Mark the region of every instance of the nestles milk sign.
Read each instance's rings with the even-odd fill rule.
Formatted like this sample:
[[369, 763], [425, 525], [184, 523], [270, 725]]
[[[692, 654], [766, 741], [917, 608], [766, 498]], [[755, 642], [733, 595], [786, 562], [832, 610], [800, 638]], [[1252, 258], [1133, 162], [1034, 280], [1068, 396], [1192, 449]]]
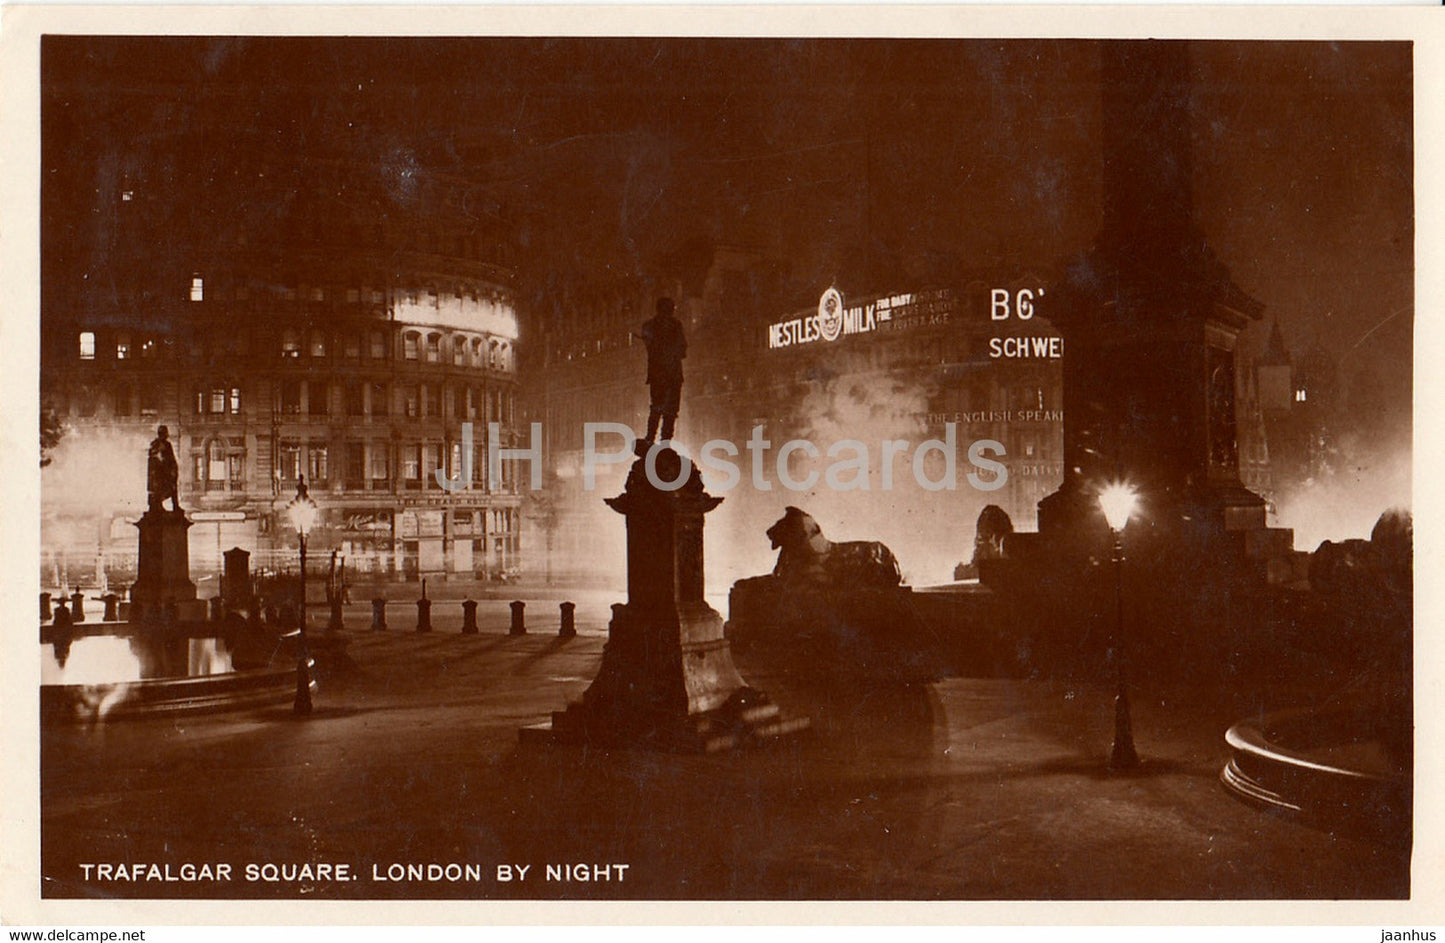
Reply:
[[916, 308], [920, 299], [913, 292], [884, 296], [848, 307], [837, 288], [830, 287], [821, 295], [816, 313], [796, 317], [768, 326], [768, 348], [775, 349], [822, 341], [831, 342], [848, 335], [871, 333], [890, 326], [896, 314]]

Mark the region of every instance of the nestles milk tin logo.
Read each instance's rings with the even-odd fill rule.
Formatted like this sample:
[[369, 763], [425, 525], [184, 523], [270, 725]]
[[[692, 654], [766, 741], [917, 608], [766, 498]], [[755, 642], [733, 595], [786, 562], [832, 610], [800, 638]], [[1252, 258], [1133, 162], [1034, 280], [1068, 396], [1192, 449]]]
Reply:
[[821, 295], [818, 307], [819, 322], [819, 331], [823, 339], [830, 342], [836, 340], [843, 333], [843, 317], [844, 307], [842, 295], [835, 287], [830, 287]]

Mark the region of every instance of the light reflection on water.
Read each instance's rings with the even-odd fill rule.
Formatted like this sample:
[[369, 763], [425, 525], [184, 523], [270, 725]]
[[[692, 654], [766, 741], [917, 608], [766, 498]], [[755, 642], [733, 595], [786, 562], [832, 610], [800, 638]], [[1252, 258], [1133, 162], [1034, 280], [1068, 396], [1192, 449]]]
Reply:
[[46, 685], [88, 685], [117, 684], [163, 677], [198, 677], [233, 672], [232, 656], [222, 641], [214, 638], [195, 638], [187, 640], [185, 675], [163, 670], [160, 659], [148, 659], [152, 665], [148, 670], [136, 648], [144, 649], [144, 642], [134, 644], [131, 638], [112, 636], [83, 636], [72, 641], [62, 667], [52, 643], [42, 644], [41, 684]]

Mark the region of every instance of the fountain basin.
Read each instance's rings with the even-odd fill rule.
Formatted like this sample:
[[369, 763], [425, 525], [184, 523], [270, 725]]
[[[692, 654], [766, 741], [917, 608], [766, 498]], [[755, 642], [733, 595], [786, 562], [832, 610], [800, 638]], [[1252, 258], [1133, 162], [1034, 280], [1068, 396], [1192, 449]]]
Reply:
[[1250, 802], [1297, 815], [1315, 824], [1363, 832], [1381, 838], [1405, 838], [1410, 834], [1412, 789], [1409, 716], [1375, 707], [1351, 706], [1280, 712], [1237, 723], [1225, 733], [1231, 755], [1220, 776], [1229, 792]]
[[66, 634], [42, 628], [41, 723], [88, 722], [146, 716], [255, 709], [289, 702], [296, 693], [298, 633], [286, 635], [237, 631], [218, 635], [216, 625], [201, 623], [166, 630], [115, 623], [87, 623]]

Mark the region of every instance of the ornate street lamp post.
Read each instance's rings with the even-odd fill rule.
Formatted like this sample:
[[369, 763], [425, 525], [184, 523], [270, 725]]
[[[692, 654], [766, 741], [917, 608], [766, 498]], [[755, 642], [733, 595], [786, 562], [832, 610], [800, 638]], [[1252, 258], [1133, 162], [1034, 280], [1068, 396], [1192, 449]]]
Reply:
[[300, 570], [299, 633], [298, 641], [299, 651], [297, 669], [297, 685], [293, 710], [298, 715], [309, 715], [312, 710], [309, 670], [309, 649], [306, 631], [306, 616], [307, 536], [315, 520], [318, 508], [310, 496], [303, 476], [298, 476], [297, 495], [287, 507], [288, 516], [297, 533], [299, 541]]
[[1116, 666], [1117, 682], [1114, 741], [1109, 765], [1111, 769], [1130, 769], [1138, 766], [1139, 759], [1134, 746], [1127, 688], [1127, 675], [1125, 662], [1122, 579], [1122, 566], [1123, 560], [1122, 533], [1137, 505], [1137, 493], [1129, 485], [1116, 483], [1107, 486], [1100, 492], [1099, 501], [1110, 528], [1113, 541], [1112, 552], [1116, 586], [1116, 621], [1113, 643], [1113, 653]]

